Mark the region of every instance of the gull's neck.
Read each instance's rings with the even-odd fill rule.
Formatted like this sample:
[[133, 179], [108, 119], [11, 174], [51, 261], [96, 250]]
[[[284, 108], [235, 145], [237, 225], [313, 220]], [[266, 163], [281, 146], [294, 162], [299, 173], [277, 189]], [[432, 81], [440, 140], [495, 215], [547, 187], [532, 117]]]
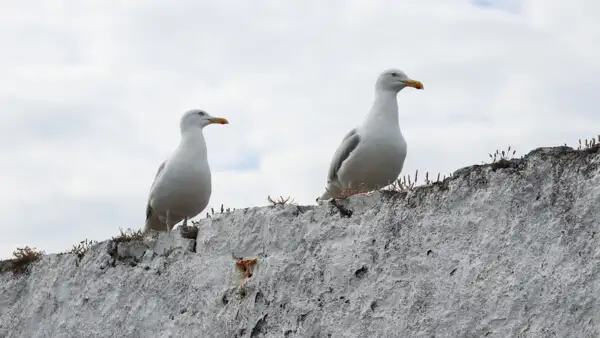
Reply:
[[379, 89], [375, 90], [375, 98], [371, 109], [364, 122], [364, 125], [371, 125], [392, 126], [399, 127], [397, 96], [398, 92]]
[[204, 136], [201, 128], [192, 128], [190, 129], [182, 130], [181, 135], [180, 148], [184, 148], [188, 151], [193, 151], [199, 155], [206, 154], [207, 150]]

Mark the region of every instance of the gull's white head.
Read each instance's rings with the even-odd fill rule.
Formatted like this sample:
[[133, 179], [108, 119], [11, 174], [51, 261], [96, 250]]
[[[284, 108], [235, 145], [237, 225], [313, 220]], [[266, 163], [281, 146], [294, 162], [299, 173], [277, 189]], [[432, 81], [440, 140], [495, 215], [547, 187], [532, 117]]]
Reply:
[[195, 128], [201, 129], [210, 124], [218, 123], [219, 124], [229, 124], [228, 120], [224, 118], [214, 117], [204, 111], [200, 109], [193, 109], [186, 112], [182, 117], [180, 123], [180, 128], [182, 132], [188, 130]]
[[412, 87], [418, 89], [423, 89], [423, 85], [420, 81], [414, 80], [408, 77], [403, 71], [396, 69], [388, 69], [381, 73], [377, 80], [376, 85], [376, 89], [379, 91], [389, 91], [398, 92], [406, 87]]

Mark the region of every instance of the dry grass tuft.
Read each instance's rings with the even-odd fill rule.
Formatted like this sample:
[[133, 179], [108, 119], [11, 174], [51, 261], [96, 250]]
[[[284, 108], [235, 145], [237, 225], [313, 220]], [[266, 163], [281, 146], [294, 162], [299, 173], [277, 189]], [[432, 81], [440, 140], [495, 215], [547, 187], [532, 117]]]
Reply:
[[402, 175], [404, 176], [400, 179], [397, 179], [393, 184], [394, 187], [399, 191], [414, 191], [416, 184], [418, 180], [418, 170], [415, 170], [415, 173], [413, 178], [411, 178], [410, 174], [406, 175]]
[[511, 147], [510, 145], [506, 151], [502, 150], [503, 151], [496, 150], [495, 153], [490, 153], [489, 156], [492, 162], [488, 163], [482, 161], [483, 164], [491, 164], [491, 168], [494, 170], [502, 168], [506, 168], [510, 167], [510, 161], [516, 153], [516, 150], [513, 149], [511, 153]]
[[431, 185], [435, 183], [439, 183], [444, 181], [447, 177], [448, 178], [452, 177], [452, 174], [448, 174], [448, 176], [445, 175], [445, 173], [442, 177], [440, 173], [438, 173], [435, 181], [429, 179], [429, 174], [427, 171], [425, 174], [425, 179], [424, 184], [427, 185]]
[[40, 259], [45, 252], [35, 248], [31, 248], [27, 246], [23, 248], [17, 248], [13, 253], [14, 258], [2, 262], [2, 271], [11, 271], [15, 274], [18, 274], [28, 272], [28, 266], [32, 263]]
[[82, 259], [85, 254], [93, 245], [99, 243], [96, 241], [91, 241], [87, 239], [81, 241], [78, 245], [74, 245], [71, 250], [65, 253], [76, 254], [79, 259]]
[[119, 228], [120, 234], [117, 236], [112, 238], [111, 240], [116, 243], [120, 243], [129, 242], [137, 240], [142, 240], [143, 238], [143, 233], [142, 229], [136, 230], [129, 228], [127, 230], [123, 231], [123, 229]]
[[[235, 210], [235, 208], [224, 208], [224, 206], [225, 205], [221, 204], [220, 211], [221, 214], [228, 213]], [[211, 212], [209, 213], [208, 211], [206, 214], [206, 218], [211, 218], [211, 216], [215, 214], [215, 212], [214, 208], [211, 208]]]
[[583, 143], [581, 139], [578, 140], [578, 145], [577, 150], [582, 150], [589, 149], [597, 145], [598, 144], [600, 144], [600, 134], [596, 135], [598, 136], [593, 137], [590, 139], [585, 139]]
[[513, 157], [516, 153], [516, 150], [512, 150], [512, 154], [511, 151], [511, 146], [509, 146], [507, 150], [508, 151], [501, 150], [503, 151], [496, 150], [495, 153], [490, 153], [489, 156], [492, 161], [491, 164], [498, 163], [508, 161], [513, 158]]
[[[398, 179], [386, 188], [382, 189], [395, 192], [411, 192], [415, 190], [419, 186], [418, 181], [418, 170], [416, 170], [414, 176], [409, 175], [404, 175], [402, 178]], [[439, 172], [435, 180], [431, 180], [429, 176], [429, 172], [425, 172], [425, 179], [422, 185], [431, 185], [435, 183], [442, 182], [447, 178], [452, 177], [452, 174], [442, 176]]]
[[286, 204], [290, 205], [295, 204], [294, 199], [289, 196], [286, 198], [285, 198], [281, 196], [274, 200], [273, 200], [269, 195], [267, 199], [272, 206], [281, 205], [286, 205]]

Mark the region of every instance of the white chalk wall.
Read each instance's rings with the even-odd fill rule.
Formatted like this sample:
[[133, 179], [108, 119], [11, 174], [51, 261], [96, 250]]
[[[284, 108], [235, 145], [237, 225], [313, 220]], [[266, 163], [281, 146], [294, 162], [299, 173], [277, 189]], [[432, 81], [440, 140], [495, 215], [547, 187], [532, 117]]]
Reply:
[[[163, 235], [135, 243], [99, 243], [79, 261], [74, 255], [49, 255], [33, 265], [28, 275], [14, 276], [7, 271], [0, 276], [0, 337], [596, 337], [600, 336], [600, 153], [596, 151], [574, 151], [567, 148], [541, 148], [501, 169], [479, 166], [461, 169], [446, 184], [420, 188], [407, 196], [376, 193], [351, 198], [339, 204], [352, 213], [349, 217], [331, 205], [261, 207], [235, 211], [202, 221], [197, 240], [183, 239], [176, 232], [171, 240]], [[259, 257], [259, 266], [241, 293], [232, 255]]]

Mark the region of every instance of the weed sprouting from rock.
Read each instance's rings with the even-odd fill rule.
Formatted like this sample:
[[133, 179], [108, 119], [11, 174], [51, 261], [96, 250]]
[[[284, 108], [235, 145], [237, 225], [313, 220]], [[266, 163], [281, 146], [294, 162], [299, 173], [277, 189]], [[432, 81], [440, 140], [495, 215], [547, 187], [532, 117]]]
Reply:
[[513, 157], [516, 153], [516, 150], [513, 149], [511, 154], [511, 146], [508, 146], [508, 148], [505, 152], [504, 150], [500, 151], [497, 149], [494, 153], [490, 153], [489, 156], [492, 161], [491, 163], [498, 163], [503, 161], [507, 161], [513, 158]]
[[190, 226], [186, 226], [180, 225], [179, 230], [180, 228], [180, 233], [183, 238], [192, 239], [196, 241], [199, 230], [199, 222], [197, 221], [192, 221], [192, 225]]
[[15, 275], [18, 274], [24, 273], [29, 271], [28, 268], [30, 264], [40, 259], [44, 253], [44, 251], [29, 247], [30, 246], [26, 246], [22, 248], [17, 248], [13, 253], [13, 259], [6, 260], [0, 262], [0, 272], [8, 271], [12, 271]]
[[99, 243], [96, 241], [91, 241], [87, 239], [85, 239], [78, 244], [73, 246], [71, 250], [70, 250], [65, 253], [76, 254], [79, 259], [83, 258], [85, 254], [93, 245]]
[[583, 143], [581, 139], [578, 140], [578, 145], [577, 150], [584, 150], [589, 149], [597, 145], [598, 144], [600, 144], [600, 134], [596, 135], [598, 136], [593, 137], [590, 139], [585, 139]]
[[[416, 169], [413, 177], [409, 174], [404, 176], [398, 179], [390, 185], [384, 188], [383, 191], [404, 192], [410, 192], [414, 191], [417, 187], [422, 186], [418, 182], [418, 177], [419, 173]], [[447, 178], [452, 177], [452, 174], [442, 176], [441, 173], [438, 173], [435, 180], [430, 179], [429, 172], [425, 172], [425, 179], [422, 185], [428, 186], [439, 182], [443, 182]]]
[[[503, 150], [501, 151], [497, 149], [494, 153], [490, 153], [489, 156], [491, 160], [490, 164], [493, 170], [504, 168], [508, 168], [510, 165], [510, 161], [516, 153], [516, 150], [512, 149], [509, 145], [506, 151]], [[483, 162], [485, 164], [489, 164], [484, 162]]]
[[134, 230], [130, 228], [124, 231], [123, 229], [119, 228], [120, 234], [117, 236], [112, 238], [111, 240], [115, 243], [121, 243], [134, 241], [143, 239], [143, 232], [141, 229], [137, 230]]
[[295, 204], [294, 199], [289, 196], [285, 198], [281, 196], [274, 200], [269, 196], [268, 195], [267, 199], [271, 205], [271, 206], [284, 205], [290, 205]]
[[[224, 208], [224, 206], [222, 203], [220, 207], [220, 212], [221, 214], [228, 213], [235, 210], [235, 208]], [[215, 213], [215, 212], [214, 208], [211, 208], [211, 211], [206, 213], [206, 218], [211, 218]], [[219, 213], [218, 211], [217, 213]]]

